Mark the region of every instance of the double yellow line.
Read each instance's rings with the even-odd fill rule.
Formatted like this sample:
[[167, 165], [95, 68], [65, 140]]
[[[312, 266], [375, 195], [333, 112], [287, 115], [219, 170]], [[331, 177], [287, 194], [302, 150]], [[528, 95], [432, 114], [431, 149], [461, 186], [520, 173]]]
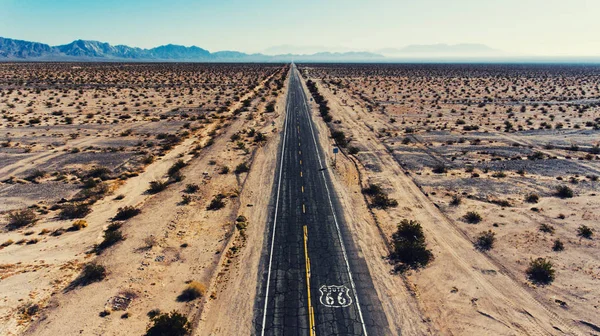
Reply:
[[309, 325], [310, 328], [309, 333], [310, 336], [316, 336], [316, 332], [314, 315], [314, 311], [313, 307], [311, 303], [310, 277], [310, 260], [308, 254], [307, 242], [308, 238], [307, 226], [305, 225], [303, 226], [304, 236], [304, 248], [305, 256], [306, 278], [307, 287], [308, 301]]

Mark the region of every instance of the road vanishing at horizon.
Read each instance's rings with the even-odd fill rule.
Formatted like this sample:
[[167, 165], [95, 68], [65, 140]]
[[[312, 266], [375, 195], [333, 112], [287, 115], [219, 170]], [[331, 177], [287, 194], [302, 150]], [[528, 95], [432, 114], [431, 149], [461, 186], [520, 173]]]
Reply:
[[388, 325], [366, 264], [354, 243], [345, 221], [342, 209], [330, 177], [329, 166], [318, 140], [317, 130], [313, 123], [309, 106], [296, 67], [292, 64], [289, 81], [284, 125], [271, 201], [272, 206], [259, 276], [259, 291], [255, 305], [254, 330], [255, 335], [389, 335]]

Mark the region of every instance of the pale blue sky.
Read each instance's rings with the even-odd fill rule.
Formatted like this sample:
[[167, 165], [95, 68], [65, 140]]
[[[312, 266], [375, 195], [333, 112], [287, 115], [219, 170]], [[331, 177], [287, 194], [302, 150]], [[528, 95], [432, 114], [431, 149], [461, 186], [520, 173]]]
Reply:
[[147, 48], [169, 43], [200, 46], [211, 51], [236, 50], [247, 52], [259, 52], [276, 45], [319, 46], [365, 50], [403, 46], [411, 44], [456, 43], [480, 43], [515, 54], [547, 55], [600, 55], [600, 0], [301, 0], [254, 0], [138, 0], [0, 0], [0, 36], [42, 42], [54, 45], [67, 43], [79, 38]]

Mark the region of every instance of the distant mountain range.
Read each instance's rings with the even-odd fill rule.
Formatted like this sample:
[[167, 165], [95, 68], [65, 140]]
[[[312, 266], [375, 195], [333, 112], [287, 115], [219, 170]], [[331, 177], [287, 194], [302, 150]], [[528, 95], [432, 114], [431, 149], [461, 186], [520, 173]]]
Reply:
[[77, 40], [65, 45], [53, 46], [45, 44], [0, 37], [0, 61], [33, 61], [130, 62], [305, 62], [360, 62], [389, 63], [395, 62], [414, 63], [507, 63], [600, 63], [600, 56], [581, 57], [577, 56], [531, 56], [510, 54], [481, 44], [450, 44], [410, 45], [400, 48], [392, 48], [380, 49], [373, 52], [359, 51], [337, 47], [332, 49], [322, 46], [293, 46], [285, 45], [269, 48], [263, 53], [249, 54], [237, 51], [224, 51], [212, 52], [196, 46], [189, 47], [169, 44], [149, 49], [146, 49], [86, 40]]
[[194, 46], [188, 47], [170, 44], [148, 49], [137, 48], [124, 45], [113, 45], [97, 41], [77, 40], [65, 45], [51, 46], [41, 43], [18, 40], [0, 37], [0, 60], [58, 61], [170, 61], [193, 62], [272, 62], [297, 60], [298, 61], [357, 61], [382, 59], [382, 55], [366, 52], [353, 52], [339, 53], [321, 52], [308, 55], [291, 54], [277, 55], [250, 54], [234, 51], [221, 51], [212, 53], [207, 50]]

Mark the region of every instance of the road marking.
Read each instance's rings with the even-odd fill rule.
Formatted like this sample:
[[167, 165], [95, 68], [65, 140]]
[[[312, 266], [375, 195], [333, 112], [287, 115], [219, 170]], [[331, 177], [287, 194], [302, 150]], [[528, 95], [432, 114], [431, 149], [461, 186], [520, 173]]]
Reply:
[[302, 193], [304, 193], [304, 186], [302, 186], [301, 189]]
[[304, 205], [303, 203], [302, 208], [303, 213], [306, 213], [305, 203]]
[[348, 293], [349, 289], [344, 285], [323, 285], [319, 288], [320, 294], [320, 303], [326, 307], [337, 308], [342, 308], [350, 306], [352, 303], [352, 299]]
[[[336, 227], [338, 237], [341, 247], [342, 251], [354, 296], [356, 304], [363, 330], [364, 335], [368, 335], [362, 312], [357, 294], [355, 285], [349, 263], [344, 243], [342, 238], [341, 233], [331, 198], [330, 191], [328, 187], [324, 169], [321, 161], [319, 148], [318, 148], [312, 124], [312, 119], [308, 112], [308, 108], [306, 104], [306, 96], [303, 88], [301, 86], [301, 91], [303, 98], [303, 102], [305, 107], [305, 111], [308, 121], [312, 135], [313, 141], [317, 155], [318, 160], [321, 168], [322, 177], [325, 185], [330, 206], [333, 216]], [[291, 74], [294, 75], [295, 73]]]
[[300, 177], [303, 177], [302, 171], [300, 171]]
[[316, 330], [314, 320], [315, 322], [314, 315], [314, 310], [311, 303], [310, 279], [310, 260], [308, 254], [307, 242], [308, 238], [307, 226], [305, 225], [303, 226], [304, 236], [304, 241], [305, 263], [306, 276], [307, 292], [308, 302], [309, 324], [309, 331], [311, 336], [316, 336]]
[[281, 157], [279, 177], [277, 191], [277, 198], [275, 210], [274, 221], [272, 232], [270, 252], [268, 268], [268, 273], [266, 291], [265, 301], [263, 315], [262, 326], [262, 330], [261, 335], [264, 336], [266, 327], [266, 320], [268, 303], [270, 282], [272, 265], [274, 244], [276, 228], [279, 201], [283, 168], [286, 140], [288, 124], [289, 106], [289, 99], [290, 95], [288, 95], [286, 105], [286, 112], [284, 129], [282, 150], [281, 153]]
[[300, 165], [302, 165], [302, 160], [299, 161]]

